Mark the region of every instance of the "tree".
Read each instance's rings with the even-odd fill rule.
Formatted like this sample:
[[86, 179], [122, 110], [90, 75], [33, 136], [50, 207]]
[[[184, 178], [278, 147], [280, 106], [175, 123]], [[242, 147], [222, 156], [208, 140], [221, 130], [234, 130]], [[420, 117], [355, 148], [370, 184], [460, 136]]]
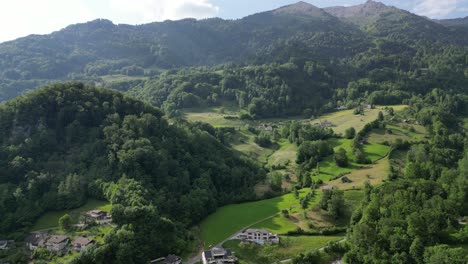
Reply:
[[370, 159], [368, 158], [364, 152], [364, 151], [359, 148], [355, 150], [355, 159], [356, 163], [363, 164], [368, 164], [372, 163]]
[[334, 157], [336, 164], [340, 167], [347, 167], [349, 163], [348, 160], [347, 154], [345, 149], [343, 148], [339, 148], [337, 152], [335, 153]]
[[379, 121], [383, 121], [384, 120], [384, 116], [382, 111], [379, 111], [378, 115], [378, 119]]
[[68, 231], [70, 230], [72, 224], [72, 220], [70, 215], [68, 214], [66, 214], [59, 218], [59, 225], [63, 230]]
[[356, 133], [356, 131], [354, 127], [352, 127], [348, 128], [345, 132], [345, 137], [348, 139], [353, 139], [355, 137]]
[[328, 201], [328, 212], [332, 218], [337, 219], [343, 214], [344, 204], [344, 192], [339, 190], [333, 190], [332, 193], [331, 197]]

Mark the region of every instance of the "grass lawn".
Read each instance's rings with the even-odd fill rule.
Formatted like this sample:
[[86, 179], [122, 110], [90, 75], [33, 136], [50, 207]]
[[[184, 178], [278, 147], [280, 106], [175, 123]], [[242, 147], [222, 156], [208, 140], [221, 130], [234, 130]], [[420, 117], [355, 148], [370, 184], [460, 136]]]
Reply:
[[363, 187], [366, 181], [369, 181], [372, 185], [376, 185], [381, 183], [387, 178], [389, 171], [389, 160], [387, 156], [386, 158], [380, 160], [375, 164], [369, 165], [362, 169], [356, 170], [345, 176], [353, 182], [349, 183], [342, 183], [341, 179], [337, 179], [329, 182], [327, 184], [338, 188], [341, 190], [347, 190], [358, 189]]
[[274, 148], [265, 148], [258, 145], [254, 142], [255, 135], [248, 131], [244, 130], [239, 130], [241, 131], [237, 131], [235, 140], [232, 143], [232, 147], [236, 150], [244, 154], [250, 158], [255, 160], [260, 163], [264, 164], [267, 163], [269, 157], [275, 151]]
[[268, 159], [268, 164], [271, 165], [283, 165], [287, 163], [289, 161], [292, 163], [294, 163], [296, 159], [297, 151], [298, 148], [296, 144], [290, 143], [289, 140], [285, 139], [281, 139], [279, 143], [280, 147], [280, 148], [271, 155]]
[[294, 257], [301, 253], [304, 253], [310, 250], [322, 248], [330, 241], [338, 241], [344, 237], [340, 236], [297, 236], [291, 237], [285, 236], [281, 236], [281, 241], [280, 245], [267, 245], [263, 246], [253, 245], [243, 245], [237, 240], [227, 241], [223, 246], [232, 250], [240, 260], [240, 263], [259, 264], [267, 264]]
[[31, 231], [35, 231], [57, 227], [59, 218], [68, 213], [72, 218], [72, 223], [75, 224], [79, 222], [80, 213], [88, 211], [95, 209], [98, 209], [109, 212], [111, 209], [111, 204], [106, 201], [101, 201], [93, 199], [89, 199], [86, 204], [81, 207], [74, 209], [58, 211], [51, 211], [47, 212], [39, 218], [31, 229]]
[[[262, 220], [268, 217], [273, 216], [282, 210], [287, 209], [294, 212], [300, 206], [298, 199], [295, 198], [293, 192], [282, 196], [270, 199], [258, 201], [239, 204], [229, 205], [222, 207], [202, 221], [201, 226], [201, 235], [206, 247], [217, 244], [243, 228]], [[299, 192], [301, 197], [306, 195], [309, 189], [304, 189]]]
[[[346, 129], [353, 127], [358, 131], [362, 130], [362, 129], [366, 124], [371, 122], [378, 118], [378, 113], [383, 110], [384, 107], [377, 107], [374, 109], [366, 109], [364, 115], [354, 115], [353, 112], [355, 110], [348, 110], [340, 111], [328, 114], [320, 117], [311, 121], [311, 123], [317, 123], [321, 121], [328, 121], [335, 125], [331, 128], [337, 133], [344, 134]], [[402, 110], [408, 106], [402, 105], [398, 105], [393, 107], [395, 111]]]
[[[281, 234], [285, 234], [289, 231], [293, 231], [300, 227], [304, 229], [307, 224], [301, 218], [296, 216], [303, 214], [302, 209], [296, 208], [299, 210], [293, 210], [290, 214], [289, 218], [285, 217], [281, 214], [274, 217], [261, 222], [254, 225], [253, 228], [265, 229], [275, 233]], [[321, 198], [321, 192], [317, 191], [316, 195], [311, 200], [309, 203], [308, 209], [314, 208], [319, 202]]]
[[389, 154], [390, 148], [389, 146], [378, 144], [366, 144], [368, 145], [364, 145], [364, 151], [369, 158], [370, 158], [372, 162], [374, 162], [384, 157], [388, 154]]
[[[368, 142], [372, 144], [381, 144], [386, 141], [391, 143], [398, 139], [406, 140], [410, 141], [419, 141], [423, 140], [426, 134], [426, 130], [423, 126], [419, 125], [397, 124], [388, 124], [386, 129], [374, 129], [370, 134], [368, 138]], [[416, 131], [412, 132], [408, 129], [412, 126]], [[387, 133], [389, 128], [393, 133]]]

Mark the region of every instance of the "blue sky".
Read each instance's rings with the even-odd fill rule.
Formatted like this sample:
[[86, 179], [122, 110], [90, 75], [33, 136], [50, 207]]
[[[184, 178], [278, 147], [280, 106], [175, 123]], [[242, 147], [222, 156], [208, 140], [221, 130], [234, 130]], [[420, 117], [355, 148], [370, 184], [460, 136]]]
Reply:
[[[189, 17], [199, 18], [218, 17], [229, 19], [237, 19], [255, 13], [272, 9], [297, 2], [299, 0], [0, 0], [0, 42], [10, 40], [31, 34], [46, 34], [63, 28], [68, 25], [92, 20], [98, 18], [104, 18], [109, 19], [116, 23], [139, 24], [170, 19], [174, 20]], [[434, 18], [451, 18], [468, 16], [468, 0], [382, 0], [383, 3], [405, 9], [417, 14]], [[362, 3], [366, 0], [304, 0], [319, 7], [341, 5], [348, 6]]]

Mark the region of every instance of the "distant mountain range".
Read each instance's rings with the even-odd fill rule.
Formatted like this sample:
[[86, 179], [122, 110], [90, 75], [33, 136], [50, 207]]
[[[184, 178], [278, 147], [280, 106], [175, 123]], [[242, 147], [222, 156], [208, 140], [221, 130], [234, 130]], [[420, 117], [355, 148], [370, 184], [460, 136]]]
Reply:
[[452, 45], [464, 48], [468, 42], [468, 35], [459, 32], [465, 32], [463, 26], [467, 24], [467, 19], [445, 20], [434, 21], [394, 7], [390, 7], [378, 2], [369, 1], [360, 5], [349, 7], [333, 7], [322, 9], [303, 2], [256, 14], [237, 20], [225, 20], [217, 18], [201, 20], [189, 19], [162, 22], [139, 25], [115, 25], [110, 21], [101, 19], [82, 24], [73, 25], [48, 35], [33, 35], [0, 44], [0, 101], [10, 98], [50, 81], [75, 79], [96, 81], [102, 76], [117, 74], [140, 76], [144, 75], [152, 76], [162, 70], [182, 67], [212, 65], [229, 63], [246, 64], [258, 64], [276, 62], [286, 62], [293, 58], [300, 58], [308, 60], [325, 61], [352, 58], [374, 46], [376, 39], [384, 39], [398, 42], [409, 47], [435, 47], [439, 45]]

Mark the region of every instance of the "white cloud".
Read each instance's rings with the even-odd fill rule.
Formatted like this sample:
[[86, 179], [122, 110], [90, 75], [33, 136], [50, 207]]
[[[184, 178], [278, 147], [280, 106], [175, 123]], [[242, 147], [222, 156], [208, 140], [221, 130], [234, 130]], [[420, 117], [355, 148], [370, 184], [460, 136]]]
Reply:
[[464, 0], [419, 0], [414, 8], [414, 12], [420, 15], [426, 16], [432, 18], [444, 18], [462, 8]]
[[216, 16], [219, 12], [219, 7], [209, 2], [209, 0], [109, 0], [109, 4], [114, 13], [118, 16], [117, 22], [124, 23], [145, 23], [157, 21], [161, 21], [169, 19], [173, 20], [185, 18], [196, 18], [198, 19], [212, 17]]
[[28, 35], [33, 33], [38, 34], [45, 34], [62, 28], [70, 24], [74, 23], [87, 21], [93, 19], [93, 13], [82, 1], [76, 0], [0, 0], [0, 42]]
[[47, 34], [65, 27], [71, 24], [85, 22], [99, 18], [104, 18], [109, 19], [116, 23], [139, 24], [170, 19], [175, 20], [189, 17], [198, 19], [212, 17], [218, 15], [219, 11], [219, 7], [211, 3], [210, 0], [0, 0], [0, 42], [10, 40], [31, 34]]

